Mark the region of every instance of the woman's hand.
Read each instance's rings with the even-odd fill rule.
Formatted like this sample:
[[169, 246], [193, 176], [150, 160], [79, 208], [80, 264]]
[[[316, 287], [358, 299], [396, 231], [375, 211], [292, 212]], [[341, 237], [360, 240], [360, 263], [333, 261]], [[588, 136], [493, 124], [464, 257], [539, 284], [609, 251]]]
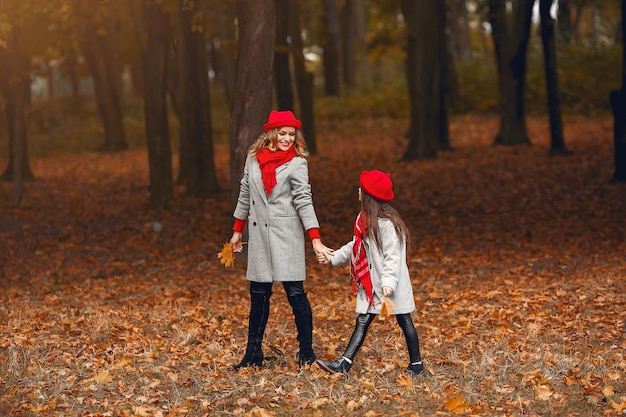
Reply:
[[321, 239], [317, 238], [312, 240], [312, 244], [318, 260], [319, 264], [326, 264], [330, 263], [330, 258], [334, 250], [325, 246], [321, 241]]
[[233, 252], [242, 252], [243, 248], [242, 237], [242, 233], [240, 232], [234, 231], [232, 236], [230, 240], [233, 250]]
[[391, 287], [383, 286], [382, 289], [383, 294], [385, 297], [389, 297], [393, 295], [394, 291]]

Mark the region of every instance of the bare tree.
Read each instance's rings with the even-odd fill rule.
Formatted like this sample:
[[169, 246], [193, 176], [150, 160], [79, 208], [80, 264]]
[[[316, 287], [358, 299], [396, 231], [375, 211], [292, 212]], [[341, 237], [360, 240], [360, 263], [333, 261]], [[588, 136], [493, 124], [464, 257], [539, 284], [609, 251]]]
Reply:
[[33, 174], [29, 165], [27, 146], [26, 111], [29, 101], [30, 88], [29, 63], [28, 57], [21, 52], [19, 46], [22, 29], [21, 25], [15, 25], [11, 30], [7, 44], [7, 49], [0, 47], [0, 91], [5, 100], [4, 110], [9, 142], [9, 164], [0, 179], [7, 181], [14, 180], [13, 205], [20, 206], [23, 196], [23, 183], [25, 179], [33, 179]]
[[498, 73], [500, 129], [495, 140], [495, 144], [510, 145], [530, 143], [527, 133], [524, 98], [526, 77], [527, 59], [527, 46], [529, 38], [533, 5], [535, 0], [515, 0], [511, 1], [497, 0], [489, 0], [490, 21], [494, 43]]
[[144, 101], [145, 125], [148, 149], [150, 184], [150, 204], [151, 208], [159, 209], [166, 208], [170, 205], [173, 198], [173, 181], [167, 105], [167, 77], [169, 57], [170, 16], [163, 10], [161, 5], [154, 2], [146, 2], [144, 13], [146, 24], [146, 47], [143, 59], [145, 90]]
[[401, 4], [407, 27], [407, 77], [409, 93], [410, 109], [409, 143], [402, 159], [420, 159], [436, 157], [441, 132], [441, 111], [444, 106], [442, 94], [442, 77], [445, 77], [444, 61], [445, 49], [445, 4], [438, 0], [426, 0], [418, 2], [410, 0], [402, 0]]
[[272, 99], [272, 72], [275, 44], [275, 9], [273, 0], [258, 0], [251, 2], [244, 0], [237, 0], [237, 8], [239, 39], [239, 46], [236, 61], [236, 76], [234, 88], [229, 130], [231, 198], [234, 207], [238, 195], [239, 185], [248, 148], [259, 135], [271, 109]]
[[548, 107], [549, 112], [551, 144], [550, 147], [550, 154], [554, 155], [571, 153], [565, 146], [561, 113], [560, 98], [558, 82], [557, 60], [555, 42], [555, 21], [550, 14], [550, 9], [554, 0], [540, 0], [539, 7], [540, 14], [541, 36], [544, 53], [544, 61]]
[[289, 31], [290, 25], [290, 19], [293, 18], [290, 9], [292, 3], [288, 0], [275, 0], [276, 16], [276, 47], [274, 57], [274, 81], [276, 88], [276, 94], [279, 110], [294, 110], [294, 97], [290, 67], [290, 46], [289, 41], [290, 35]]
[[297, 0], [290, 0], [291, 5], [289, 22], [291, 27], [290, 31], [293, 44], [292, 47], [294, 62], [294, 68], [298, 97], [298, 101], [300, 105], [300, 118], [303, 122], [302, 131], [305, 137], [308, 149], [313, 154], [317, 154], [317, 143], [315, 133], [314, 104], [313, 74], [307, 71], [304, 54], [304, 49], [301, 32], [300, 21], [300, 8]]
[[217, 193], [220, 189], [215, 167], [208, 72], [207, 45], [203, 29], [204, 25], [198, 24], [197, 19], [203, 24], [204, 9], [204, 2], [200, 1], [192, 2], [185, 2], [181, 0], [179, 4], [180, 30], [180, 40], [178, 50], [178, 82], [180, 149], [180, 178], [186, 185], [186, 191], [188, 195], [205, 196]]
[[73, 2], [75, 13], [75, 22], [80, 32], [80, 49], [90, 70], [93, 80], [95, 97], [103, 123], [105, 134], [104, 142], [99, 150], [108, 151], [116, 151], [126, 149], [127, 145], [123, 120], [119, 68], [115, 43], [113, 37], [113, 18], [111, 6], [108, 2], [99, 2], [95, 3], [88, 0], [82, 0]]
[[340, 95], [341, 75], [340, 66], [341, 34], [340, 23], [336, 0], [323, 0], [324, 8], [324, 20], [325, 32], [323, 42], [323, 59], [325, 94], [329, 96]]
[[[622, 42], [622, 65], [621, 72], [622, 77], [620, 90], [615, 90], [610, 93], [610, 100], [614, 118], [614, 157], [615, 169], [612, 181], [621, 182], [626, 182], [626, 45]], [[622, 22], [626, 22], [626, 0], [621, 0], [621, 8]], [[626, 39], [626, 25], [622, 24], [622, 39]]]

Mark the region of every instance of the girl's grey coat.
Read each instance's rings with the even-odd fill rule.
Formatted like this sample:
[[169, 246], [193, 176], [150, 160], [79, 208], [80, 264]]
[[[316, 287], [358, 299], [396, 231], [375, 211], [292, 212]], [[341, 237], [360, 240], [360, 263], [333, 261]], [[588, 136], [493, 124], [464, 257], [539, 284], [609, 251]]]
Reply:
[[247, 279], [256, 282], [291, 281], [304, 281], [306, 276], [304, 229], [319, 228], [319, 223], [314, 209], [309, 181], [307, 160], [299, 156], [276, 168], [276, 185], [268, 197], [263, 185], [259, 164], [255, 156], [248, 156], [245, 163], [243, 176], [240, 182], [240, 188], [237, 205], [234, 211], [235, 218], [247, 221], [249, 235], [248, 246]]
[[[357, 293], [356, 312], [360, 314], [371, 313], [380, 314], [382, 305], [380, 300], [382, 296], [382, 286], [391, 287], [394, 291], [392, 296], [388, 298], [397, 306], [391, 310], [395, 314], [403, 314], [410, 313], [415, 310], [415, 302], [406, 257], [406, 243], [404, 239], [398, 239], [393, 223], [388, 219], [379, 218], [379, 240], [382, 248], [378, 250], [374, 241], [369, 235], [364, 240], [373, 288], [374, 296], [374, 304], [370, 305], [366, 299], [364, 290], [359, 289]], [[330, 260], [333, 266], [349, 263], [354, 243], [354, 239], [334, 252]]]

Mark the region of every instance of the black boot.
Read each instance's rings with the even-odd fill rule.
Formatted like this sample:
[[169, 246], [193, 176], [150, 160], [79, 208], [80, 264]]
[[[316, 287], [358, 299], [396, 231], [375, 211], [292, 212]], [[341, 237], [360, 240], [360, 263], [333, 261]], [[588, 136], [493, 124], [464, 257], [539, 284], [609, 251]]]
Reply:
[[318, 359], [316, 362], [321, 368], [330, 373], [347, 373], [352, 365], [351, 361], [344, 357], [333, 361], [329, 361]]
[[340, 372], [347, 373], [351, 367], [354, 358], [362, 345], [370, 325], [373, 320], [376, 316], [376, 314], [367, 313], [369, 314], [361, 314], [357, 317], [355, 327], [348, 345], [342, 358], [334, 361], [317, 360], [318, 365], [323, 369], [329, 372], [334, 373]]
[[406, 373], [412, 376], [419, 376], [424, 374], [424, 370], [419, 347], [419, 339], [411, 318], [410, 314], [396, 314], [396, 319], [404, 334], [409, 354], [410, 363], [405, 370]]
[[316, 357], [312, 347], [312, 330], [313, 326], [312, 319], [312, 312], [305, 292], [300, 294], [290, 295], [289, 294], [288, 299], [295, 317], [295, 321], [298, 333], [297, 338], [299, 342], [299, 346], [298, 361], [300, 366], [306, 365], [310, 365], [315, 361]]
[[255, 285], [256, 283], [251, 282], [250, 294], [251, 298], [251, 304], [249, 317], [248, 338], [246, 350], [243, 358], [239, 364], [233, 366], [234, 369], [237, 370], [243, 367], [256, 366], [261, 367], [263, 362], [262, 341], [269, 314], [270, 305], [269, 301], [271, 294], [271, 284], [268, 291], [266, 286]]

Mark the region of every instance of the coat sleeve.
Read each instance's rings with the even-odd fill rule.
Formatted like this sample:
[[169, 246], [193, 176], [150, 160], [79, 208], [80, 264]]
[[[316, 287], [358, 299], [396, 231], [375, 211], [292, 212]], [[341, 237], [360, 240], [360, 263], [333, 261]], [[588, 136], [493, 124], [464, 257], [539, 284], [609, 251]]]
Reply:
[[249, 180], [250, 160], [250, 156], [248, 156], [245, 162], [243, 175], [240, 181], [240, 187], [238, 199], [236, 207], [233, 214], [235, 218], [243, 220], [247, 220], [248, 218], [250, 206], [250, 195]]
[[312, 196], [311, 187], [309, 183], [308, 164], [305, 158], [297, 157], [292, 161], [295, 165], [290, 180], [292, 197], [294, 206], [301, 220], [305, 230], [315, 228], [319, 228], [319, 223], [314, 208]]
[[402, 252], [404, 249], [404, 240], [399, 239], [395, 230], [393, 223], [389, 220], [379, 221], [380, 233], [381, 253], [383, 263], [381, 273], [381, 286], [391, 287], [395, 291], [397, 290], [399, 274], [399, 266], [402, 262]]
[[330, 261], [333, 266], [343, 265], [349, 263], [354, 243], [354, 238], [353, 240], [344, 245], [340, 248], [333, 252], [331, 256]]

